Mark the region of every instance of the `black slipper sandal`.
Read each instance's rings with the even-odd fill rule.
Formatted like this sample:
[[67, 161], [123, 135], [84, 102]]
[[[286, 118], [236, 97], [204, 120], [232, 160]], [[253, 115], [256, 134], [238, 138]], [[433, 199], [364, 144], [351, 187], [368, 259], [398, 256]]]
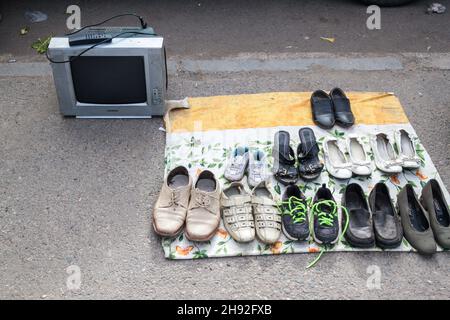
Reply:
[[297, 156], [299, 164], [298, 167], [298, 172], [300, 177], [305, 180], [313, 180], [320, 176], [320, 174], [324, 166], [320, 161], [318, 156], [319, 150], [313, 130], [309, 128], [303, 128], [299, 130], [300, 143], [297, 149]]
[[337, 124], [342, 127], [347, 128], [353, 125], [355, 120], [354, 116], [351, 110], [350, 100], [347, 97], [342, 89], [338, 88], [334, 88], [329, 95], [333, 103], [334, 111], [334, 115], [336, 123]]
[[322, 90], [318, 90], [313, 92], [310, 99], [313, 117], [314, 122], [320, 127], [324, 129], [331, 129], [335, 123], [335, 119], [332, 100], [328, 94]]
[[274, 141], [274, 145], [272, 150], [273, 160], [274, 158], [273, 168], [274, 176], [276, 180], [285, 185], [297, 182], [298, 176], [296, 165], [295, 155], [293, 150], [290, 146], [290, 136], [288, 132], [284, 131], [280, 131], [275, 134]]

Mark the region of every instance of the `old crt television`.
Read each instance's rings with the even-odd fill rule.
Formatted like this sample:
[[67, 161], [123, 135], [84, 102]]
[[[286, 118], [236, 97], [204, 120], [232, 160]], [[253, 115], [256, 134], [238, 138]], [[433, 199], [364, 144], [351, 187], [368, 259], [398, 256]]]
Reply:
[[56, 90], [61, 113], [65, 116], [73, 116], [83, 118], [149, 118], [153, 116], [163, 115], [164, 110], [167, 81], [166, 61], [163, 38], [154, 34], [153, 28], [113, 27], [91, 27], [73, 36], [53, 37], [50, 42], [47, 55], [51, 63]]

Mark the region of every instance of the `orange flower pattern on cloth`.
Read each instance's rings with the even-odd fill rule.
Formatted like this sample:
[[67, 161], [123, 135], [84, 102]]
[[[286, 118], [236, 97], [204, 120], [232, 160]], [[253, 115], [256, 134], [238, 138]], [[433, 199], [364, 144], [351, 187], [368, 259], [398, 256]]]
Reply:
[[179, 255], [186, 256], [193, 250], [193, 246], [190, 246], [183, 248], [179, 246], [176, 246], [176, 251]]
[[390, 180], [393, 184], [398, 185], [400, 185], [400, 181], [397, 174], [392, 175], [390, 176]]
[[273, 254], [279, 254], [281, 250], [282, 246], [282, 241], [279, 241], [275, 242], [275, 243], [271, 245], [270, 249]]
[[229, 233], [225, 230], [221, 228], [219, 228], [216, 233], [217, 235], [223, 239], [227, 238], [228, 234]]
[[420, 170], [417, 170], [415, 174], [421, 181], [427, 180], [428, 178], [427, 176], [423, 174]]

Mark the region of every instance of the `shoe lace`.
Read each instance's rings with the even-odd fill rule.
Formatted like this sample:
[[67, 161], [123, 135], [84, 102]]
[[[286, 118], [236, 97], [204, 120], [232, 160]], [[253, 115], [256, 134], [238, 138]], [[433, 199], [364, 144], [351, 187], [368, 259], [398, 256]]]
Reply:
[[[337, 214], [338, 206], [336, 202], [331, 200], [323, 200], [314, 204], [311, 209], [311, 214], [314, 218], [315, 214], [318, 218], [318, 221], [321, 226], [333, 226], [335, 218], [337, 217]], [[321, 209], [323, 206], [328, 207], [330, 212], [325, 211]]]
[[204, 193], [197, 193], [196, 197], [195, 198], [196, 203], [198, 207], [202, 207], [206, 208], [210, 205], [211, 201], [210, 196]]
[[176, 190], [172, 190], [170, 197], [169, 204], [169, 206], [174, 206], [172, 205], [179, 206], [180, 206], [180, 192]]
[[[292, 218], [294, 223], [301, 223], [307, 220], [307, 213], [310, 200], [311, 199], [307, 199], [306, 201], [294, 196], [290, 196], [287, 201], [282, 201], [277, 205], [280, 212], [284, 215], [290, 215]], [[283, 209], [282, 205], [286, 205], [289, 209]]]
[[[338, 242], [342, 241], [342, 239], [348, 228], [349, 222], [349, 217], [347, 209], [343, 206], [339, 205], [334, 201], [330, 200], [323, 200], [317, 202], [312, 206], [311, 213], [311, 220], [313, 220], [314, 216], [317, 215], [319, 224], [323, 226], [331, 226], [334, 224], [334, 220], [338, 215], [338, 209], [341, 209], [342, 213], [346, 215], [346, 222], [342, 231], [339, 237]], [[324, 252], [329, 251], [327, 245], [322, 246], [319, 255], [305, 268], [308, 269], [314, 266], [320, 259], [324, 253]], [[326, 212], [320, 209], [325, 206], [331, 209], [330, 212]], [[310, 228], [313, 227], [313, 223], [310, 223]]]

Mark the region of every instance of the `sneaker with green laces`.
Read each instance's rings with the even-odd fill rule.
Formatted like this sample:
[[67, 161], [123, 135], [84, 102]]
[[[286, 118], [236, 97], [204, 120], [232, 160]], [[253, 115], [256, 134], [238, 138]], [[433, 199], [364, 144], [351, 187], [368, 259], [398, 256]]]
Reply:
[[338, 241], [339, 235], [338, 206], [332, 195], [332, 192], [323, 184], [317, 191], [313, 201], [313, 204], [311, 208], [311, 212], [313, 223], [312, 233], [315, 241], [319, 244], [334, 244]]
[[287, 238], [295, 241], [299, 240], [300, 241], [308, 240], [310, 235], [308, 213], [308, 201], [297, 185], [291, 184], [287, 186], [282, 198], [282, 201], [279, 205], [279, 209], [282, 215], [282, 229]]

